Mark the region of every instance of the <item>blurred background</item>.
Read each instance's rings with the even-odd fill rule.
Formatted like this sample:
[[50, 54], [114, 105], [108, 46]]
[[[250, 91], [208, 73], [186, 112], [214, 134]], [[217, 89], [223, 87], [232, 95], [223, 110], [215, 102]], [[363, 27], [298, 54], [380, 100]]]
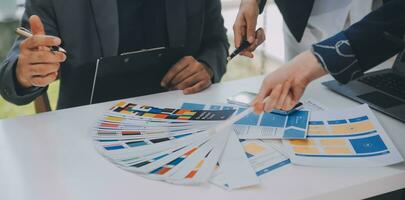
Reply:
[[[223, 78], [222, 82], [250, 77], [268, 73], [281, 65], [284, 61], [284, 50], [283, 33], [282, 29], [283, 23], [281, 15], [278, 9], [271, 0], [269, 1], [265, 11], [260, 17], [257, 26], [265, 28], [267, 40], [255, 53], [255, 59], [250, 59], [241, 57], [237, 57], [229, 63], [227, 72]], [[19, 20], [24, 10], [24, 0], [1, 0], [0, 11], [0, 63], [4, 60], [15, 38], [15, 29], [19, 24]], [[234, 51], [233, 40], [233, 34], [232, 27], [238, 11], [240, 0], [222, 0], [222, 13], [225, 21], [225, 25], [228, 30], [228, 38], [231, 45], [230, 51]], [[7, 102], [0, 96], [0, 119], [19, 116], [35, 114], [34, 104], [31, 104], [23, 106], [16, 106]], [[59, 83], [55, 82], [48, 88], [48, 93], [52, 109], [55, 109], [58, 93]]]

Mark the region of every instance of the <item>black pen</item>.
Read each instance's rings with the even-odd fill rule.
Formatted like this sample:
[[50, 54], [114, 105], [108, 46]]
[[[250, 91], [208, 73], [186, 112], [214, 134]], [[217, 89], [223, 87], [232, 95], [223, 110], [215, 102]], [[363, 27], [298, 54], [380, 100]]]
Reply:
[[239, 48], [235, 49], [232, 54], [227, 57], [227, 61], [229, 61], [239, 54], [241, 52], [245, 50], [251, 45], [248, 41], [244, 40], [241, 44]]
[[[21, 36], [28, 38], [33, 36], [33, 35], [30, 30], [27, 29], [23, 27], [20, 27], [16, 29], [16, 33]], [[52, 46], [51, 48], [50, 46], [51, 51], [58, 51], [66, 54], [67, 53], [66, 50], [61, 47], [56, 46]]]

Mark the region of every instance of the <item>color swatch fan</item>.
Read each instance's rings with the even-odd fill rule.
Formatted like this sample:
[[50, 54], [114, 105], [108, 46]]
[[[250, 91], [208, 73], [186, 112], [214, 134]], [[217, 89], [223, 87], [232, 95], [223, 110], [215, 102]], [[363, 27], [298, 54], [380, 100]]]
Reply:
[[[120, 102], [108, 111], [98, 123], [95, 131], [94, 140], [97, 150], [105, 157], [122, 168], [150, 179], [159, 180], [177, 184], [190, 184], [203, 183], [209, 181], [215, 169], [222, 163], [226, 166], [233, 161], [223, 156], [224, 150], [235, 153], [239, 156], [241, 164], [245, 163], [242, 174], [247, 174], [247, 181], [236, 186], [240, 187], [258, 184], [257, 176], [250, 166], [247, 158], [238, 140], [231, 128], [224, 131], [218, 131], [214, 128], [234, 115], [235, 110], [196, 110], [163, 108]], [[231, 142], [234, 146], [226, 145]], [[231, 137], [233, 141], [229, 142]]]

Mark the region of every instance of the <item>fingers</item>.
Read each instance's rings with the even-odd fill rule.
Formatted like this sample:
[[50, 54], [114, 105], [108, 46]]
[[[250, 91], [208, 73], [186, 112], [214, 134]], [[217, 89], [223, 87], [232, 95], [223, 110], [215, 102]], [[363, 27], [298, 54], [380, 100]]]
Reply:
[[264, 108], [265, 111], [267, 112], [271, 112], [275, 107], [280, 97], [282, 90], [282, 84], [277, 84], [272, 91], [269, 97], [265, 103]]
[[256, 32], [256, 36], [254, 42], [252, 43], [251, 44], [247, 50], [248, 51], [252, 52], [256, 50], [256, 48], [262, 44], [265, 40], [265, 33], [263, 28], [259, 28]]
[[272, 89], [273, 86], [270, 84], [266, 82], [266, 79], [262, 84], [261, 89], [260, 89], [258, 94], [252, 104], [253, 108], [254, 106], [254, 110], [256, 113], [260, 113], [264, 111], [264, 99], [271, 93]]
[[197, 73], [189, 77], [183, 81], [179, 83], [171, 89], [185, 90], [183, 89], [185, 89], [192, 86], [201, 81], [204, 80], [204, 79], [201, 74]]
[[266, 39], [266, 37], [265, 32], [263, 28], [259, 28], [256, 32], [256, 38], [255, 43], [256, 47], [262, 44]]
[[285, 82], [282, 86], [282, 91], [279, 98], [277, 103], [276, 104], [275, 108], [278, 109], [282, 109], [287, 96], [289, 93], [291, 85], [291, 81], [289, 81]]
[[166, 74], [163, 78], [161, 82], [161, 86], [164, 87], [170, 87], [170, 83], [175, 76], [180, 72], [187, 67], [189, 63], [190, 63], [195, 59], [191, 56], [187, 56], [185, 57], [184, 57], [179, 61], [171, 67], [171, 68]]
[[256, 37], [256, 33], [257, 17], [249, 13], [247, 13], [246, 18], [246, 32], [247, 39], [249, 43], [254, 43]]
[[40, 35], [36, 35], [26, 39], [21, 43], [20, 48], [34, 49], [38, 49], [38, 47], [43, 46], [57, 46], [61, 44], [61, 40], [59, 38], [52, 36]]
[[183, 91], [184, 94], [191, 94], [199, 92], [207, 88], [212, 84], [210, 80], [203, 80], [199, 82], [193, 86], [185, 89]]
[[[292, 97], [291, 95], [287, 95], [284, 102], [282, 108], [280, 109], [287, 111], [292, 109], [294, 107], [292, 106], [291, 106], [293, 102], [292, 101]], [[295, 105], [294, 103], [293, 105]]]
[[240, 55], [247, 56], [245, 57], [253, 58], [254, 56], [252, 52], [256, 50], [256, 48], [262, 44], [265, 40], [265, 33], [263, 28], [259, 28], [256, 32], [255, 34], [255, 38], [253, 43], [245, 50], [240, 53]]
[[52, 63], [60, 63], [65, 61], [66, 60], [66, 56], [64, 53], [58, 52], [42, 51], [33, 51], [26, 55], [28, 58], [29, 64], [33, 64]]
[[245, 35], [245, 29], [246, 31], [245, 24], [246, 24], [243, 17], [238, 15], [235, 22], [233, 26], [234, 36], [234, 42], [235, 48], [239, 48]]
[[33, 35], [45, 35], [45, 30], [42, 22], [40, 18], [36, 15], [32, 15], [29, 19], [29, 22], [31, 29]]
[[[180, 83], [183, 82], [190, 77], [198, 73], [202, 70], [204, 70], [205, 69], [201, 66], [198, 66], [201, 64], [197, 63], [194, 63], [189, 65], [180, 72], [177, 74], [175, 76], [169, 84], [169, 85], [178, 87], [176, 86]], [[177, 88], [180, 89], [184, 89], [182, 88]]]
[[38, 87], [45, 87], [54, 81], [55, 81], [58, 75], [58, 73], [56, 72], [52, 73], [51, 73], [44, 76], [36, 76], [32, 77], [31, 82], [32, 85]]
[[[185, 89], [189, 88], [202, 81], [208, 85], [207, 87], [212, 84], [210, 73], [200, 64], [201, 65], [197, 71], [192, 75], [183, 80], [173, 87], [171, 89], [185, 90]], [[194, 88], [190, 91], [197, 92], [195, 91], [200, 91], [206, 88]], [[190, 90], [188, 90], [184, 91], [185, 94], [189, 94], [186, 92]], [[200, 89], [200, 90], [196, 90], [196, 89]]]
[[43, 64], [31, 65], [29, 70], [31, 70], [32, 77], [33, 76], [45, 76], [49, 74], [54, 73], [59, 71], [60, 65], [59, 63], [55, 63], [53, 64]]

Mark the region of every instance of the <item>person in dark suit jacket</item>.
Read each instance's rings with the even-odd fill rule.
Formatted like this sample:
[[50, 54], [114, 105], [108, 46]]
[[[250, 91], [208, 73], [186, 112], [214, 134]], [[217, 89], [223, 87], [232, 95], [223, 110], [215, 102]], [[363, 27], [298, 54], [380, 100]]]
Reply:
[[[96, 60], [101, 57], [113, 56], [126, 52], [163, 46], [167, 48], [174, 62], [167, 62], [167, 73], [162, 77], [147, 77], [134, 75], [134, 78], [147, 80], [153, 78], [158, 80], [153, 86], [143, 85], [133, 85], [133, 90], [130, 95], [136, 96], [177, 89], [183, 90], [186, 94], [198, 92], [210, 86], [212, 82], [219, 82], [226, 69], [226, 60], [229, 46], [222, 16], [220, 0], [179, 0], [174, 3], [170, 0], [143, 0], [137, 1], [127, 0], [100, 1], [96, 0], [27, 0], [25, 6], [26, 10], [22, 19], [22, 27], [31, 28], [34, 36], [27, 39], [18, 37], [13, 46], [7, 58], [0, 67], [0, 93], [6, 100], [19, 105], [27, 104], [46, 91], [49, 84], [59, 78], [60, 82], [60, 92], [58, 100], [58, 109], [88, 104], [90, 98], [92, 79], [92, 75], [86, 70], [89, 66], [93, 67]], [[48, 46], [60, 45], [68, 51], [67, 55], [60, 52], [50, 53]]]
[[[256, 112], [270, 111], [274, 108], [289, 110], [298, 102], [310, 82], [328, 73], [332, 75], [335, 79], [343, 84], [362, 76], [364, 72], [388, 59], [403, 50], [403, 45], [399, 45], [390, 38], [394, 37], [400, 39], [404, 39], [405, 29], [405, 0], [388, 0], [384, 2], [383, 6], [369, 14], [361, 20], [348, 28], [325, 40], [312, 45], [312, 48], [300, 54], [283, 66], [268, 75], [263, 82], [259, 93], [254, 102]], [[267, 96], [270, 100], [263, 102]]]

